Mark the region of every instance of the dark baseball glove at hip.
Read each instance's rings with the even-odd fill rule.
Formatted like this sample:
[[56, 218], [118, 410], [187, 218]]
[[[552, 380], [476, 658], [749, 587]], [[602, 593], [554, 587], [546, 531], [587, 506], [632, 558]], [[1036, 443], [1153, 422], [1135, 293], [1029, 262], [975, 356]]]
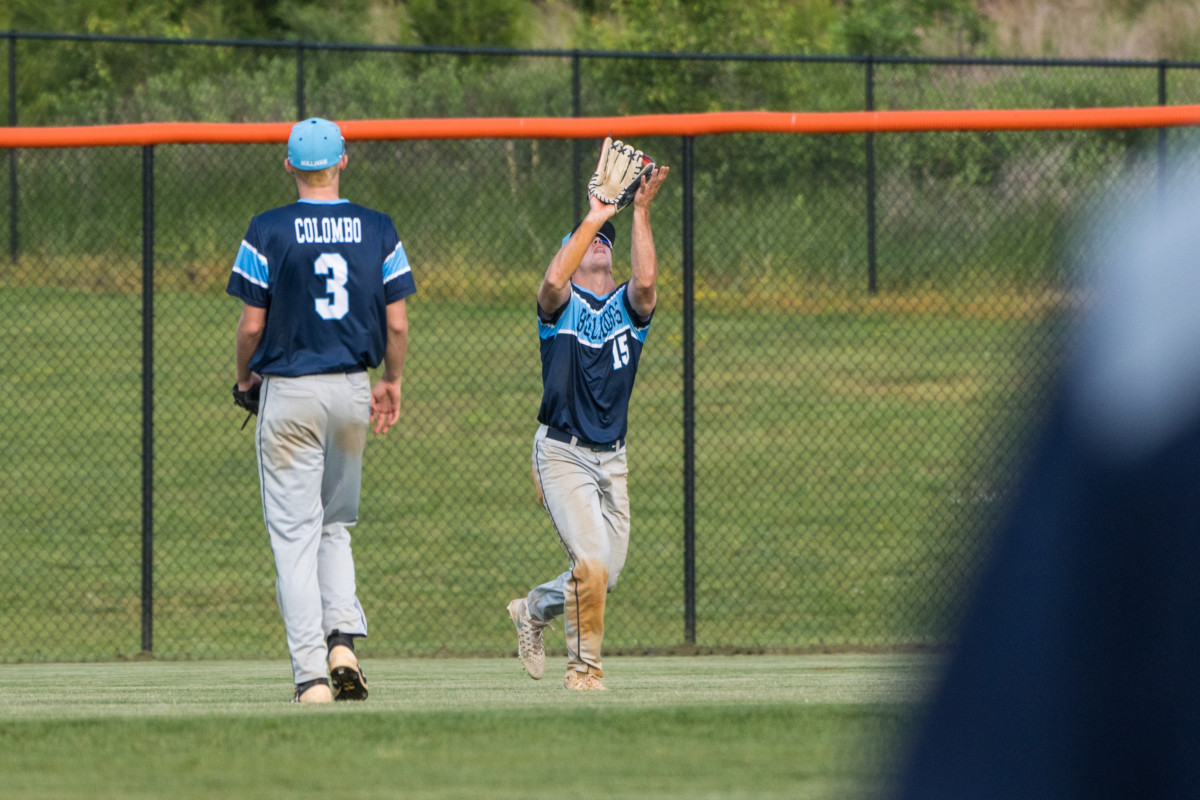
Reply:
[[248, 423], [250, 416], [257, 415], [259, 410], [261, 383], [255, 383], [248, 389], [243, 391], [238, 388], [238, 384], [235, 382], [232, 388], [232, 394], [235, 405], [249, 412], [245, 422], [243, 422], [242, 429]]
[[236, 405], [248, 411], [252, 414], [257, 414], [259, 409], [261, 384], [255, 384], [246, 390], [240, 390], [235, 382], [232, 389], [233, 398]]

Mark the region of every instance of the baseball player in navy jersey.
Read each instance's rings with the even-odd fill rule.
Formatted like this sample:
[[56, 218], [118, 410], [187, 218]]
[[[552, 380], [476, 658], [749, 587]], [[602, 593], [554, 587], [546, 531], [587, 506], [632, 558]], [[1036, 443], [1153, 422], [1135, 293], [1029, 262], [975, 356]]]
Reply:
[[[366, 699], [368, 687], [354, 651], [354, 639], [367, 635], [367, 621], [358, 599], [349, 530], [357, 521], [363, 455], [368, 427], [382, 434], [398, 421], [408, 328], [405, 298], [416, 290], [406, 254], [390, 217], [339, 198], [339, 177], [348, 162], [340, 129], [330, 121], [312, 118], [293, 126], [284, 167], [296, 179], [298, 202], [254, 216], [238, 251], [226, 292], [244, 301], [236, 337], [236, 389], [248, 390], [260, 383], [256, 439], [264, 518], [277, 570], [277, 600], [284, 622], [295, 682], [294, 702]], [[383, 371], [372, 388], [366, 371], [383, 363]]]
[[575, 690], [604, 690], [601, 654], [607, 593], [612, 590], [625, 563], [630, 530], [625, 437], [629, 399], [656, 302], [657, 261], [650, 223], [650, 206], [670, 168], [658, 166], [643, 178], [632, 203], [631, 279], [617, 286], [613, 274], [614, 227], [609, 219], [619, 210], [589, 195], [590, 211], [563, 243], [549, 265], [537, 295], [538, 328], [541, 345], [543, 396], [533, 443], [532, 466], [534, 484], [570, 561], [569, 570], [509, 603], [508, 611], [518, 633], [518, 656], [531, 679], [543, 678], [545, 662], [542, 630], [562, 614], [568, 655], [564, 688]]

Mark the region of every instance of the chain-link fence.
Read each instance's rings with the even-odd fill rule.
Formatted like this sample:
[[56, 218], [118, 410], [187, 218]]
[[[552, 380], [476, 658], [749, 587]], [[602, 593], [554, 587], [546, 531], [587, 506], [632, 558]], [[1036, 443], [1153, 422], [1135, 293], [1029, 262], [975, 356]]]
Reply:
[[[630, 560], [609, 603], [607, 651], [898, 648], [939, 644], [1004, 498], [1020, 446], [1040, 405], [1074, 307], [1070, 267], [1088, 259], [1071, 231], [1132, 158], [1151, 152], [1167, 165], [1187, 134], [1141, 130], [784, 136], [747, 134], [635, 142], [674, 170], [652, 212], [661, 271], [659, 302], [631, 406], [628, 450], [633, 526]], [[10, 222], [0, 240], [0, 309], [6, 402], [0, 405], [0, 639], [4, 661], [129, 657], [149, 647], [158, 658], [280, 657], [286, 650], [274, 598], [274, 569], [262, 520], [252, 437], [230, 400], [238, 303], [222, 291], [250, 216], [294, 199], [280, 144], [10, 150], [2, 171]], [[399, 428], [368, 441], [360, 522], [353, 530], [360, 592], [372, 629], [363, 649], [374, 654], [494, 654], [515, 649], [505, 603], [567, 565], [528, 477], [540, 382], [534, 296], [546, 264], [577, 218], [596, 143], [559, 140], [352, 142], [342, 194], [393, 216], [412, 262], [419, 293], [410, 299], [411, 339]], [[97, 95], [97, 119], [124, 120], [121, 109], [170, 107], [163, 119], [198, 119], [204, 90], [279, 100], [247, 107], [243, 118], [286, 119], [297, 111], [338, 119], [476, 113], [507, 116], [628, 113], [637, 92], [610, 97], [588, 77], [622, 60], [611, 54], [473, 54], [515, 65], [510, 72], [463, 63], [465, 54], [309, 46], [295, 83], [143, 82], [121, 100]], [[870, 86], [868, 107], [1001, 107], [1035, 86], [1091, 85], [1107, 105], [1154, 104], [1171, 74], [1175, 103], [1197, 96], [1191, 71], [1158, 66], [827, 60], [697, 61], [625, 55], [627, 72], [694, 71], [693, 81], [738, 91], [801, 82], [818, 110], [830, 110], [821, 86]], [[157, 73], [174, 75], [163, 42], [30, 38], [20, 48], [127, 48], [154, 53]], [[396, 112], [394, 87], [370, 82], [379, 59], [414, 92]], [[617, 216], [616, 277], [628, 276], [628, 217]], [[231, 59], [253, 44], [210, 45]], [[282, 61], [266, 63], [265, 75], [286, 76]]]

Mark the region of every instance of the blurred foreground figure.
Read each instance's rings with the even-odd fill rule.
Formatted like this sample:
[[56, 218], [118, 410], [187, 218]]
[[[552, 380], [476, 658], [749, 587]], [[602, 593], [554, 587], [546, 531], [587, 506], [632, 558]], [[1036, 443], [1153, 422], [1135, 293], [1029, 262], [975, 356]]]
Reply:
[[918, 729], [897, 789], [902, 800], [1006, 798], [1137, 799], [1200, 798], [1200, 174], [1193, 170], [1161, 194], [1150, 188], [1146, 203], [1107, 212], [1090, 236], [1096, 304], [1084, 319], [1059, 387], [965, 619], [955, 649]]

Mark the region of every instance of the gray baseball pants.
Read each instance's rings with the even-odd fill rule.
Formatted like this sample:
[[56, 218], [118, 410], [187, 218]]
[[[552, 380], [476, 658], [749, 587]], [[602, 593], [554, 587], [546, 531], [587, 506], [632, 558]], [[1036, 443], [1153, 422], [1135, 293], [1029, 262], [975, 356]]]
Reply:
[[603, 677], [601, 654], [607, 593], [615, 586], [627, 556], [630, 528], [625, 447], [615, 451], [593, 451], [585, 447], [545, 438], [547, 427], [542, 424], [534, 437], [532, 462], [533, 476], [544, 506], [570, 559], [570, 570], [531, 590], [527, 596], [527, 607], [532, 618], [546, 622], [563, 615], [569, 668]]
[[276, 596], [283, 619], [296, 684], [327, 677], [326, 638], [334, 629], [346, 634], [366, 636], [366, 618], [356, 595], [356, 578], [348, 528], [356, 523], [361, 487], [361, 473], [370, 409], [370, 380], [365, 372], [295, 377], [264, 376], [256, 434], [264, 518], [277, 570]]

